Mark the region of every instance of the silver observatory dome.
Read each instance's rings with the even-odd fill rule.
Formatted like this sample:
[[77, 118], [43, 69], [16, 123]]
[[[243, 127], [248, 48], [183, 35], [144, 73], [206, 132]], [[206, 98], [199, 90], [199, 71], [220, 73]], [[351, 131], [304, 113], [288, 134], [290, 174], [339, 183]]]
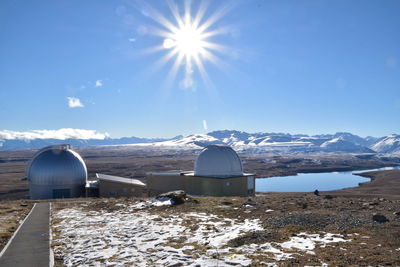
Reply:
[[29, 164], [26, 172], [29, 183], [30, 199], [45, 199], [58, 198], [79, 197], [84, 196], [84, 189], [87, 178], [87, 169], [85, 164], [80, 155], [71, 149], [69, 145], [60, 145], [47, 147], [37, 152], [32, 159]]
[[228, 146], [214, 145], [210, 145], [203, 149], [196, 159], [195, 164], [195, 171], [194, 175], [197, 176], [213, 177], [220, 178], [240, 176], [243, 176], [242, 162], [236, 152], [232, 148]]

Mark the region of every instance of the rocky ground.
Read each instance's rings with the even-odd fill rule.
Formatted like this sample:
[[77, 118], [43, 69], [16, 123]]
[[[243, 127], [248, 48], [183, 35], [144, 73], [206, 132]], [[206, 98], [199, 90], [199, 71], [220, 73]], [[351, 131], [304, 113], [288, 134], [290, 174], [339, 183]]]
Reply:
[[306, 266], [396, 266], [400, 265], [400, 200], [365, 198], [339, 197], [323, 194], [319, 196], [312, 194], [287, 194], [277, 193], [261, 195], [251, 198], [211, 198], [205, 197], [192, 199], [180, 205], [169, 205], [167, 201], [156, 205], [147, 199], [100, 199], [81, 202], [60, 203], [53, 205], [52, 225], [53, 233], [53, 246], [58, 264], [69, 266], [97, 264], [133, 264], [145, 266], [222, 266], [226, 265], [249, 266], [291, 266], [295, 265]]

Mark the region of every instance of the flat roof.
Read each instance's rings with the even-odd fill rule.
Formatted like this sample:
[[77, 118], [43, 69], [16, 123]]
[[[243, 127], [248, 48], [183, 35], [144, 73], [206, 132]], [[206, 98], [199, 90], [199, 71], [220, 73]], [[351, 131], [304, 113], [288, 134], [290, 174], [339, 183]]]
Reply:
[[[195, 176], [197, 175], [194, 175], [194, 171], [172, 171], [168, 172], [147, 172], [146, 175], [159, 176]], [[243, 175], [237, 176], [216, 177], [208, 176], [197, 176], [198, 177], [218, 178], [229, 178], [253, 176], [255, 175], [251, 173], [243, 173]]]
[[177, 171], [173, 170], [175, 171], [156, 172], [147, 172], [146, 175], [161, 176], [175, 176], [186, 175], [191, 173], [195, 173], [192, 171]]
[[254, 176], [254, 174], [248, 173], [243, 173], [242, 175], [226, 176], [203, 176], [195, 175], [194, 172], [189, 172], [181, 175], [190, 176], [202, 177], [211, 178], [230, 178], [243, 177]]
[[116, 176], [108, 175], [104, 174], [96, 173], [96, 177], [100, 180], [101, 180], [120, 183], [129, 184], [137, 186], [144, 187], [147, 185], [141, 181], [137, 179], [128, 178]]

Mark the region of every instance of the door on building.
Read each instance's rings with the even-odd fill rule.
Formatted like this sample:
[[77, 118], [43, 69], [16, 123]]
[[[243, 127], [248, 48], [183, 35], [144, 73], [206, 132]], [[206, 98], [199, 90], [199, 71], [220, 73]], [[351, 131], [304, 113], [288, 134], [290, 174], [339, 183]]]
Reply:
[[69, 198], [71, 197], [71, 193], [70, 191], [72, 190], [68, 189], [54, 189], [53, 192], [53, 198]]

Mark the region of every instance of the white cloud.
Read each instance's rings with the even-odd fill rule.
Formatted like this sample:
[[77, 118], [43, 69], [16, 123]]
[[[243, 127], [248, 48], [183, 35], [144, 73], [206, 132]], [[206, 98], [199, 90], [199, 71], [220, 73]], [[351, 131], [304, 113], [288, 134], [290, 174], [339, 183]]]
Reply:
[[131, 42], [136, 42], [136, 39], [134, 38], [129, 38], [128, 41]]
[[101, 80], [96, 80], [95, 85], [95, 87], [99, 87], [103, 86], [103, 84]]
[[110, 136], [108, 133], [100, 133], [94, 130], [90, 130], [69, 128], [62, 128], [57, 130], [34, 130], [26, 132], [22, 132], [6, 130], [0, 131], [0, 139], [20, 139], [24, 140], [39, 139], [46, 139], [48, 138], [65, 140], [66, 139], [104, 139]]
[[206, 130], [207, 132], [208, 128], [207, 121], [205, 120], [201, 121], [203, 122], [203, 126], [204, 130]]
[[71, 108], [84, 107], [84, 106], [81, 102], [79, 98], [71, 97], [67, 97], [68, 102], [68, 106]]

